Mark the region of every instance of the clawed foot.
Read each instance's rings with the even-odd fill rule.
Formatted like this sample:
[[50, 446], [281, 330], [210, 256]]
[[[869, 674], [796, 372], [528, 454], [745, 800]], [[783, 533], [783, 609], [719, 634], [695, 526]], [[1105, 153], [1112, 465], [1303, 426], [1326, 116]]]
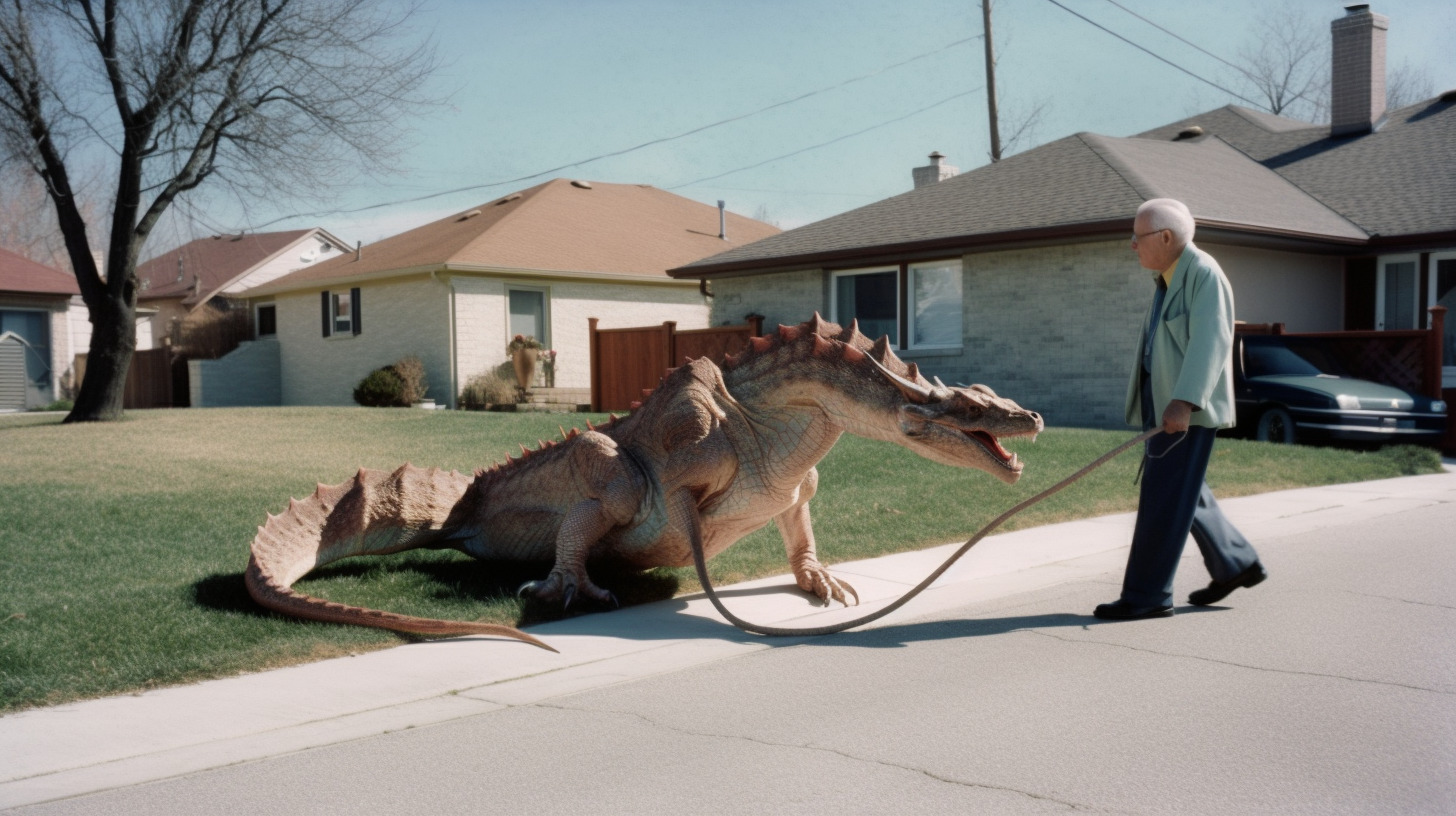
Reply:
[[530, 596], [536, 600], [549, 604], [559, 601], [563, 609], [569, 609], [579, 596], [612, 608], [618, 608], [620, 603], [614, 594], [595, 585], [586, 576], [576, 577], [559, 570], [553, 570], [546, 579], [526, 582], [521, 585], [516, 593], [518, 597]]
[[824, 605], [829, 606], [834, 600], [849, 607], [851, 597], [856, 606], [859, 602], [857, 591], [847, 582], [835, 577], [822, 565], [816, 564], [801, 569], [795, 577], [800, 588], [817, 596]]

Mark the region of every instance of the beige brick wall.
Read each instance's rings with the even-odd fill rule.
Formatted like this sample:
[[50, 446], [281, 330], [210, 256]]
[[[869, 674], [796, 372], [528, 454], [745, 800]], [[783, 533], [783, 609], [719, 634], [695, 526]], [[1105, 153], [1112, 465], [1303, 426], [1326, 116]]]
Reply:
[[[281, 295], [277, 298], [282, 400], [284, 405], [353, 405], [352, 390], [368, 372], [412, 354], [420, 357], [425, 365], [430, 386], [427, 396], [443, 404], [449, 400], [449, 354], [448, 290], [445, 284], [428, 276], [394, 282], [366, 284], [361, 287], [362, 334], [322, 337], [319, 290]], [[348, 285], [337, 290], [347, 292]]]
[[816, 309], [827, 319], [829, 314], [825, 293], [824, 274], [820, 269], [803, 271], [713, 280], [712, 325], [741, 324], [747, 314], [756, 313], [765, 316], [764, 325], [766, 331], [773, 330], [778, 324], [795, 325], [811, 318]]

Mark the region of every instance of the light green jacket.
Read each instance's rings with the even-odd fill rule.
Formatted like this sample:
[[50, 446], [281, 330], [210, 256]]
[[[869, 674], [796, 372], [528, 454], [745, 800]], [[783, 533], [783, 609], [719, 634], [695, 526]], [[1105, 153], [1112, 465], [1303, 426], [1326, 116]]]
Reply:
[[[1190, 243], [1180, 256], [1168, 291], [1164, 296], [1162, 317], [1155, 330], [1151, 361], [1151, 390], [1158, 422], [1171, 400], [1180, 399], [1197, 406], [1190, 419], [1190, 425], [1215, 428], [1231, 427], [1236, 422], [1232, 378], [1232, 357], [1234, 318], [1233, 291], [1216, 260]], [[1134, 426], [1142, 427], [1139, 379], [1152, 304], [1143, 318], [1125, 405], [1126, 422]]]

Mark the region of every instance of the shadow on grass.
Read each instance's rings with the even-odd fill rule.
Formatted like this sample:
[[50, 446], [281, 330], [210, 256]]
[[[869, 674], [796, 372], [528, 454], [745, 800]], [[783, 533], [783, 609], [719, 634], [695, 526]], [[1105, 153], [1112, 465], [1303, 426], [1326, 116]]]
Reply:
[[[524, 626], [610, 610], [603, 606], [577, 601], [570, 610], [515, 595], [522, 583], [546, 577], [552, 564], [546, 563], [445, 560], [417, 555], [382, 564], [377, 560], [356, 559], [328, 566], [310, 573], [309, 580], [353, 579], [366, 582], [380, 574], [412, 573], [421, 578], [425, 593], [436, 599], [466, 599], [477, 603], [517, 608], [515, 625]], [[678, 589], [678, 578], [664, 571], [646, 571], [602, 565], [591, 568], [592, 580], [615, 594], [624, 608], [673, 598]], [[277, 614], [258, 605], [247, 592], [242, 571], [212, 574], [193, 583], [193, 599], [199, 606], [221, 612], [244, 614], [262, 618]]]

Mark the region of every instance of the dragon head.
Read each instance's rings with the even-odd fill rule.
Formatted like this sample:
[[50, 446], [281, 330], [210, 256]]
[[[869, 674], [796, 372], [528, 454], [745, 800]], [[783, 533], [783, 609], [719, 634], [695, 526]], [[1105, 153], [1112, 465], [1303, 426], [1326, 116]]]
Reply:
[[998, 397], [991, 388], [978, 384], [967, 387], [947, 387], [937, 378], [930, 384], [896, 374], [873, 358], [869, 357], [879, 371], [895, 385], [906, 401], [898, 407], [899, 443], [924, 457], [949, 466], [979, 468], [1010, 484], [1019, 480], [1023, 466], [1016, 454], [1007, 451], [999, 442], [1002, 437], [1029, 436], [1033, 439], [1045, 427], [1039, 414], [1024, 409], [1012, 400]]

